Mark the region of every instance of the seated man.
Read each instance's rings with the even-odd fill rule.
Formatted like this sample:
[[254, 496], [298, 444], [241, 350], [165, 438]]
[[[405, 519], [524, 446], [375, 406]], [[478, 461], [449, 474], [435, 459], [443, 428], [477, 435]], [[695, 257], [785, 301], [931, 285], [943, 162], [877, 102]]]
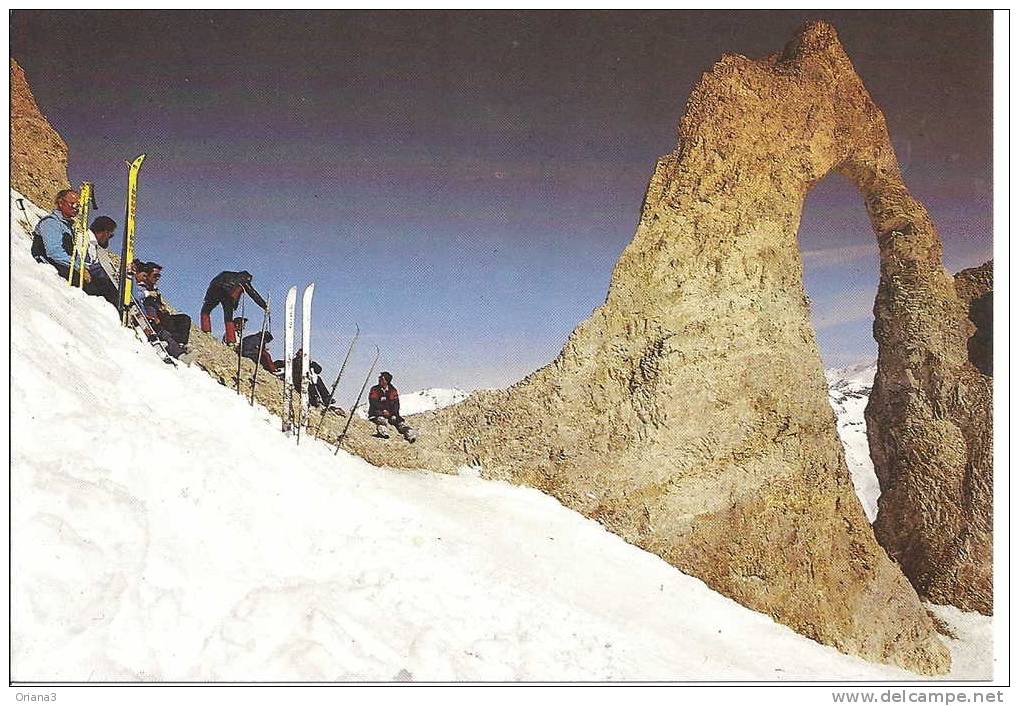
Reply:
[[[332, 402], [328, 388], [320, 376], [322, 369], [319, 363], [313, 360], [310, 364], [310, 373], [307, 386], [307, 392], [309, 400], [309, 407], [330, 406]], [[303, 366], [303, 349], [298, 349], [292, 362], [292, 368], [293, 378], [298, 384], [301, 379]]]
[[191, 320], [187, 314], [172, 314], [162, 301], [158, 286], [162, 268], [157, 262], [146, 262], [136, 266], [135, 279], [139, 286], [137, 297], [141, 301], [142, 310], [146, 318], [152, 325], [159, 339], [167, 343], [167, 349], [170, 355], [175, 358], [186, 352], [190, 336]]
[[63, 189], [57, 193], [55, 201], [56, 208], [37, 223], [33, 231], [32, 255], [40, 262], [47, 262], [55, 267], [59, 275], [64, 279], [68, 277], [74, 245], [73, 221], [79, 210], [79, 193], [70, 189]]
[[[277, 367], [268, 350], [268, 345], [273, 339], [271, 332], [266, 331], [264, 337], [264, 341], [262, 341], [262, 334], [260, 330], [258, 333], [251, 334], [244, 337], [241, 342], [241, 355], [251, 360], [257, 364], [261, 361], [262, 367], [270, 372], [275, 374], [277, 371]], [[258, 356], [261, 348], [261, 358]]]
[[88, 271], [88, 280], [83, 290], [88, 294], [103, 297], [116, 308], [119, 300], [118, 276], [115, 272], [108, 249], [109, 243], [115, 232], [116, 224], [111, 218], [104, 216], [95, 218], [90, 228], [88, 248], [86, 252], [86, 267]]
[[375, 424], [377, 429], [376, 436], [380, 438], [389, 438], [386, 425], [392, 425], [401, 433], [408, 442], [412, 443], [416, 442], [416, 434], [399, 414], [399, 395], [397, 389], [391, 385], [392, 377], [391, 373], [383, 371], [379, 376], [379, 384], [372, 387], [369, 393], [369, 404], [368, 419]]
[[322, 368], [318, 362], [312, 361], [310, 365], [311, 372], [308, 389], [309, 401], [310, 406], [315, 407], [321, 406], [326, 407], [331, 406], [333, 402], [330, 396], [329, 391], [325, 383], [321, 377]]

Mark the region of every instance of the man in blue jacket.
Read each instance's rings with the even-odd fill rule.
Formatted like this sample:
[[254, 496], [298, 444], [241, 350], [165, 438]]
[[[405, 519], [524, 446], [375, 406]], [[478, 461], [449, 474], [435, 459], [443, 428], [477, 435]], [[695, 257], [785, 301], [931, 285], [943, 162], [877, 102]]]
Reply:
[[40, 261], [44, 261], [54, 266], [61, 277], [66, 278], [69, 273], [74, 242], [73, 219], [77, 216], [79, 208], [79, 194], [71, 189], [64, 189], [57, 193], [55, 202], [56, 208], [49, 214], [40, 220], [33, 232], [32, 254]]

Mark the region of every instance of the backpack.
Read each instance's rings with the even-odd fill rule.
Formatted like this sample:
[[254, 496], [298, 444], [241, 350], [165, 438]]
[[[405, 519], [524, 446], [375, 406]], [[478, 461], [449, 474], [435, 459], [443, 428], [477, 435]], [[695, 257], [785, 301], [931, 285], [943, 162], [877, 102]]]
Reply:
[[37, 233], [33, 233], [31, 249], [31, 254], [37, 261], [41, 261], [45, 260], [45, 247], [41, 236]]

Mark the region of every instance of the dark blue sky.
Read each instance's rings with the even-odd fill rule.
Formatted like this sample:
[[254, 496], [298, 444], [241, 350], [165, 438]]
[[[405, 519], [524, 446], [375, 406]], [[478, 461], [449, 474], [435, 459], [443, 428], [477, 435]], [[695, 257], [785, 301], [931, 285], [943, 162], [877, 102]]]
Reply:
[[[654, 160], [675, 147], [675, 127], [692, 86], [724, 51], [757, 57], [780, 50], [802, 21], [832, 20], [865, 83], [884, 112], [910, 188], [928, 207], [945, 242], [946, 264], [954, 271], [991, 257], [991, 13], [864, 12], [376, 13], [14, 12], [11, 21], [11, 53], [23, 66], [42, 110], [70, 146], [70, 179], [96, 181], [101, 212], [123, 221], [124, 160], [148, 153], [139, 183], [138, 254], [165, 264], [162, 289], [170, 300], [196, 317], [208, 280], [223, 269], [247, 269], [277, 304], [274, 333], [280, 334], [286, 287], [316, 281], [314, 355], [332, 376], [356, 321], [365, 335], [347, 390], [361, 383], [371, 344], [378, 344], [399, 388], [504, 386], [554, 358], [570, 331], [603, 301], [612, 267], [631, 237]], [[875, 354], [870, 314], [878, 276], [876, 245], [861, 202], [848, 182], [832, 175], [808, 197], [799, 236], [825, 364], [843, 365]]]

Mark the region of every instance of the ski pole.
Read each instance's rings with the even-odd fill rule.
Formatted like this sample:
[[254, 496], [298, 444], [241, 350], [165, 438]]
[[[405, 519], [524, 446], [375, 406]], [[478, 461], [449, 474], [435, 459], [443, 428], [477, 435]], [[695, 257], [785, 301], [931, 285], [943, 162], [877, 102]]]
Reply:
[[301, 356], [294, 356], [301, 361], [301, 373], [299, 382], [297, 374], [295, 377], [295, 388], [298, 394], [298, 402], [296, 414], [296, 444], [300, 445], [301, 429], [305, 422], [302, 416], [303, 411], [305, 390], [304, 386], [306, 374], [304, 365], [305, 361], [303, 350], [304, 340], [302, 336], [302, 343]]
[[356, 330], [355, 335], [351, 342], [338, 374], [330, 391], [328, 400], [323, 401], [324, 409], [314, 435], [318, 436], [321, 431], [324, 420], [328, 413], [337, 388], [359, 336], [359, 326], [355, 324]]
[[378, 346], [375, 346], [375, 355], [370, 369], [366, 377], [356, 400], [349, 413], [346, 424], [337, 441], [336, 449], [333, 454], [337, 456], [341, 444], [348, 430], [354, 415], [378, 361], [380, 354]]
[[253, 406], [255, 397], [255, 389], [257, 376], [261, 365], [261, 357], [263, 353], [267, 327], [270, 317], [271, 293], [266, 297], [266, 308], [264, 314], [258, 356], [255, 365], [255, 370], [252, 377], [250, 400], [250, 405]]
[[136, 296], [132, 295], [133, 306], [129, 306], [127, 316], [129, 321], [133, 317], [137, 326], [146, 338], [151, 334], [154, 340], [149, 340], [149, 343], [160, 350], [164, 357], [164, 361], [177, 367], [177, 363], [169, 353], [169, 347], [160, 337], [145, 314], [144, 305], [140, 302]]
[[[236, 389], [238, 394], [241, 395], [240, 388], [242, 352], [243, 335], [235, 335], [236, 339], [235, 344], [237, 348], [237, 366]], [[243, 327], [245, 323], [244, 312], [244, 301], [242, 297], [241, 302], [241, 334], [243, 334]]]
[[19, 209], [22, 213], [25, 224], [29, 231], [29, 235], [34, 230], [34, 226], [31, 224], [29, 215], [24, 205], [24, 198], [17, 198], [16, 202]]

